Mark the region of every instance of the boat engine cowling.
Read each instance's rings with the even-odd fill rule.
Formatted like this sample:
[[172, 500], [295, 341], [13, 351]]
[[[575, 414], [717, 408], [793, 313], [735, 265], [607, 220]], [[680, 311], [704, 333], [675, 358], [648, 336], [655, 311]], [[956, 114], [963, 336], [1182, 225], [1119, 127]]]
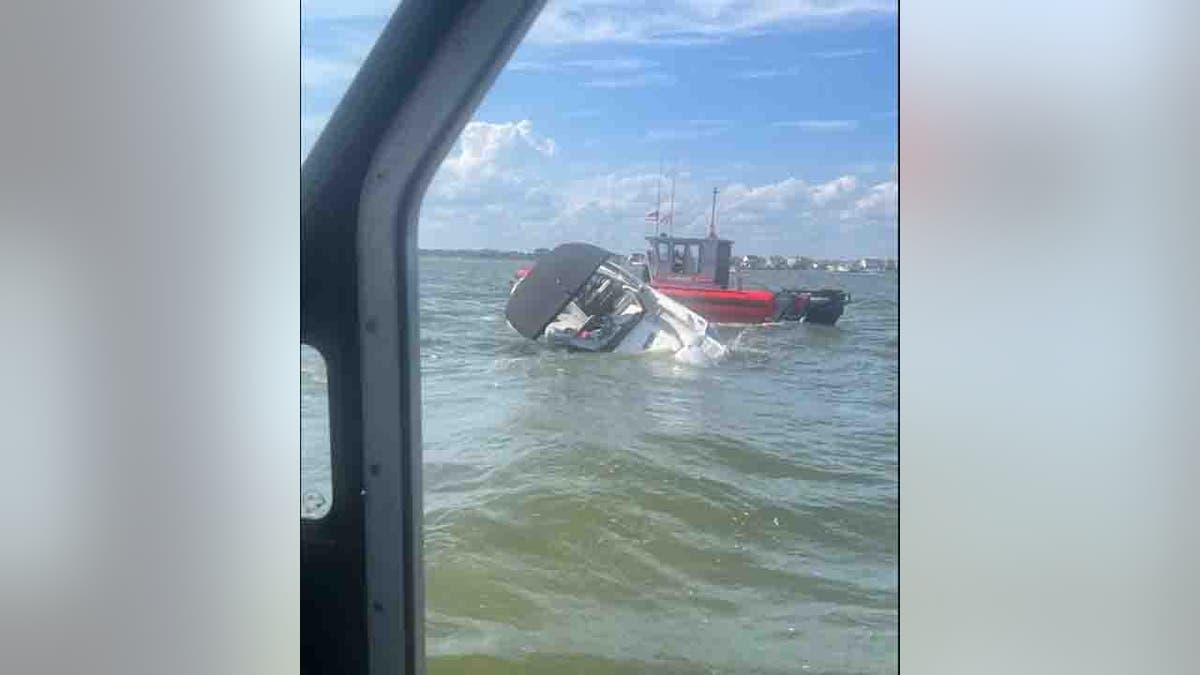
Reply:
[[806, 322], [833, 325], [842, 314], [846, 303], [850, 303], [850, 294], [841, 290], [831, 289], [808, 290], [804, 289], [782, 289], [775, 296], [775, 312], [774, 321], [794, 321], [803, 320]]
[[833, 325], [843, 313], [845, 305], [850, 302], [850, 293], [836, 289], [825, 288], [805, 293], [809, 298], [809, 303], [805, 313], [805, 322], [829, 325]]

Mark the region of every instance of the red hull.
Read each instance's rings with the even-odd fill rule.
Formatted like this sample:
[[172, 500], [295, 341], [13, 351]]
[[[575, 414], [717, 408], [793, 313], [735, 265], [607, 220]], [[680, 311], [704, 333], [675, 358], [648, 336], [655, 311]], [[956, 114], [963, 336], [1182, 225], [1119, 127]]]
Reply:
[[653, 284], [654, 288], [711, 321], [718, 323], [762, 323], [770, 320], [776, 315], [775, 296], [774, 292], [763, 290], [734, 290]]

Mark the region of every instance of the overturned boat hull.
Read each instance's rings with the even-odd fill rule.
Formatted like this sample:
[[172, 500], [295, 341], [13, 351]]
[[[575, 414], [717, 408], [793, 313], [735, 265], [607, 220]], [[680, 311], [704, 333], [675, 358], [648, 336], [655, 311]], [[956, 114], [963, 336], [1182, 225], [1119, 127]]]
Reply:
[[612, 253], [588, 244], [572, 243], [561, 245], [541, 259], [536, 267], [527, 269], [514, 280], [505, 312], [509, 325], [525, 337], [572, 351], [627, 353], [670, 353], [679, 361], [700, 364], [716, 362], [728, 353], [714, 328], [705, 318], [643, 282], [611, 261]]

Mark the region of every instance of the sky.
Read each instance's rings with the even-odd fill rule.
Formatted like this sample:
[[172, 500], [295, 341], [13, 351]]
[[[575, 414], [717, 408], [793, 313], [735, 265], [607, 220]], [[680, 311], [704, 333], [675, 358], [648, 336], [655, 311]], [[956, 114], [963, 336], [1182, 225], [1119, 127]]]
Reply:
[[[674, 183], [673, 232], [701, 236], [707, 231], [713, 188], [718, 188], [718, 233], [735, 241], [734, 253], [852, 257], [897, 255], [897, 65], [896, 6], [891, 0], [550, 0], [447, 156], [429, 188], [420, 214], [420, 247], [526, 249], [584, 240], [620, 252], [640, 250], [654, 226], [645, 221], [661, 195], [661, 213], [669, 213]], [[302, 0], [302, 156], [307, 154], [397, 3], [384, 0]]]

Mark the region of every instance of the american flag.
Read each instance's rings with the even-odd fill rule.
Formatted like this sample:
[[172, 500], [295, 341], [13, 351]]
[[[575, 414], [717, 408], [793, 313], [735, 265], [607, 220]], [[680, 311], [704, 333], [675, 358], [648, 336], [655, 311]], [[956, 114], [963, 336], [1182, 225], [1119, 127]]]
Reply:
[[645, 214], [645, 221], [651, 223], [658, 222], [659, 216], [658, 209], [649, 212]]

